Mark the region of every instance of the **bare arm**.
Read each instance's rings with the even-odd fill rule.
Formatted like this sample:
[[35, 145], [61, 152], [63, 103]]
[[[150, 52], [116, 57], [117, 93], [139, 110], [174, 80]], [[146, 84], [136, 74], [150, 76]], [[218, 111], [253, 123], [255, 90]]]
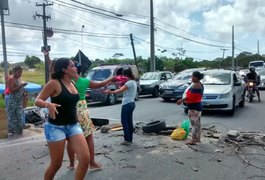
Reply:
[[115, 76], [111, 77], [101, 82], [97, 82], [91, 81], [90, 84], [90, 88], [94, 89], [99, 88], [105, 86], [114, 81], [115, 81], [115, 77], [113, 77]]
[[19, 84], [16, 88], [15, 85], [15, 80], [13, 78], [9, 78], [7, 84], [8, 88], [9, 88], [11, 93], [13, 93], [19, 91], [19, 90], [27, 85], [27, 83], [23, 83]]
[[119, 94], [129, 89], [128, 88], [126, 85], [122, 86], [121, 88], [114, 91], [108, 90], [107, 90], [103, 93], [110, 94]]
[[56, 107], [60, 107], [60, 105], [54, 103], [46, 102], [46, 101], [49, 97], [53, 97], [57, 95], [59, 90], [58, 86], [59, 88], [58, 82], [55, 81], [57, 80], [50, 80], [44, 87], [40, 93], [37, 97], [35, 101], [35, 105], [41, 108], [48, 108], [49, 112], [49, 116], [54, 119], [58, 113]]

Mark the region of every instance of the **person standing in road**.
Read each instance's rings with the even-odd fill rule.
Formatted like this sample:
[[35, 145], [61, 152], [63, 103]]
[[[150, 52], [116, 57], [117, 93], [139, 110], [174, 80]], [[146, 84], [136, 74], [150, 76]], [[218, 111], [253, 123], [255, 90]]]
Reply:
[[202, 98], [204, 90], [204, 88], [200, 80], [203, 79], [204, 75], [197, 71], [194, 71], [192, 75], [192, 86], [187, 90], [186, 97], [182, 99], [177, 101], [178, 106], [179, 105], [186, 101], [188, 110], [188, 114], [192, 127], [192, 137], [191, 141], [188, 141], [187, 144], [192, 145], [196, 145], [196, 144], [201, 142], [201, 114], [203, 107], [202, 102]]
[[[110, 83], [115, 80], [115, 77], [111, 77], [104, 81], [100, 82], [96, 82], [89, 80], [90, 79], [80, 77], [81, 71], [81, 66], [78, 62], [74, 62], [77, 69], [78, 73], [79, 76], [75, 80], [75, 85], [79, 93], [80, 97], [79, 101], [77, 103], [77, 111], [78, 121], [83, 131], [83, 133], [86, 139], [87, 144], [89, 149], [90, 157], [90, 169], [97, 169], [101, 168], [101, 165], [95, 161], [94, 149], [94, 145], [93, 132], [95, 129], [93, 124], [89, 116], [89, 113], [87, 107], [86, 96], [86, 92], [87, 88], [91, 88], [94, 89], [106, 86]], [[71, 170], [75, 169], [74, 162], [74, 155], [75, 153], [71, 147], [67, 143], [67, 149], [70, 162], [70, 166], [68, 168]]]
[[[64, 154], [65, 143], [67, 139], [70, 146], [76, 154], [79, 162], [75, 174], [75, 180], [83, 180], [87, 172], [89, 165], [89, 150], [84, 136], [81, 128], [77, 121], [77, 114], [76, 105], [79, 100], [79, 94], [72, 80], [73, 79], [77, 78], [77, 70], [75, 66], [74, 62], [67, 58], [59, 58], [55, 63], [52, 75], [51, 74], [52, 79], [46, 84], [38, 96], [35, 101], [35, 105], [41, 108], [48, 108], [49, 112], [49, 119], [44, 128], [45, 132], [46, 139], [48, 143], [51, 161], [49, 166], [45, 172], [44, 180], [49, 180], [53, 179], [55, 175], [61, 166]], [[45, 102], [50, 97], [52, 102]]]
[[137, 85], [134, 79], [135, 79], [131, 69], [124, 69], [122, 74], [128, 78], [128, 80], [121, 88], [114, 91], [109, 90], [104, 91], [104, 93], [109, 94], [118, 94], [124, 92], [123, 99], [122, 98], [121, 118], [121, 122], [123, 127], [124, 135], [124, 142], [120, 143], [123, 145], [131, 145], [133, 138], [133, 112], [135, 108], [135, 99], [137, 91]]
[[9, 132], [13, 134], [22, 134], [23, 132], [22, 113], [23, 93], [24, 92], [23, 88], [28, 84], [26, 83], [22, 83], [20, 77], [21, 79], [22, 71], [23, 71], [22, 67], [18, 66], [17, 66], [13, 68], [12, 73], [12, 74], [8, 80], [7, 86], [10, 92], [9, 99], [8, 98], [7, 108], [8, 112], [7, 114], [10, 121], [9, 126]]

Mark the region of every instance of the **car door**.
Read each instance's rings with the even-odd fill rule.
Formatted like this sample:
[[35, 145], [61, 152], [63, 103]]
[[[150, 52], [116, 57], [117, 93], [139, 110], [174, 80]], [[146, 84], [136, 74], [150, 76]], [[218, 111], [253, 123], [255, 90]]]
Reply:
[[240, 83], [241, 83], [235, 73], [232, 74], [233, 78], [233, 82], [232, 85], [234, 90], [234, 94], [236, 97], [236, 104], [237, 104], [241, 101], [242, 97], [242, 92], [243, 94], [242, 89], [242, 85], [238, 86], [235, 84]]

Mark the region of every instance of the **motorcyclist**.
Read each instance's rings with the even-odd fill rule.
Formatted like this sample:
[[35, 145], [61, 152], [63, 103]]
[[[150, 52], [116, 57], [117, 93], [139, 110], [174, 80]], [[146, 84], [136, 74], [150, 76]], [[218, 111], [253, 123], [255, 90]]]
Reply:
[[246, 83], [248, 84], [249, 81], [252, 81], [254, 83], [254, 87], [253, 88], [256, 93], [257, 93], [258, 98], [259, 102], [260, 100], [261, 102], [260, 95], [258, 88], [259, 80], [257, 79], [259, 79], [254, 67], [250, 67], [249, 70], [250, 72], [246, 74]]

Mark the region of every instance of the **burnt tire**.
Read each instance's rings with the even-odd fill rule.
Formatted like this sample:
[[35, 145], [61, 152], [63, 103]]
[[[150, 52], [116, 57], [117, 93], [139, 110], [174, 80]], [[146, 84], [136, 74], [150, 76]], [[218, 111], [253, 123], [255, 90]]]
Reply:
[[93, 122], [94, 126], [101, 126], [108, 125], [109, 124], [109, 120], [108, 119], [96, 118], [91, 118], [92, 122]]
[[162, 135], [171, 135], [172, 133], [177, 127], [166, 127], [165, 129], [161, 130], [158, 132], [157, 133], [157, 134]]
[[166, 124], [165, 121], [154, 121], [152, 122], [151, 122], [142, 127], [143, 132], [146, 133], [156, 133], [166, 128]]

